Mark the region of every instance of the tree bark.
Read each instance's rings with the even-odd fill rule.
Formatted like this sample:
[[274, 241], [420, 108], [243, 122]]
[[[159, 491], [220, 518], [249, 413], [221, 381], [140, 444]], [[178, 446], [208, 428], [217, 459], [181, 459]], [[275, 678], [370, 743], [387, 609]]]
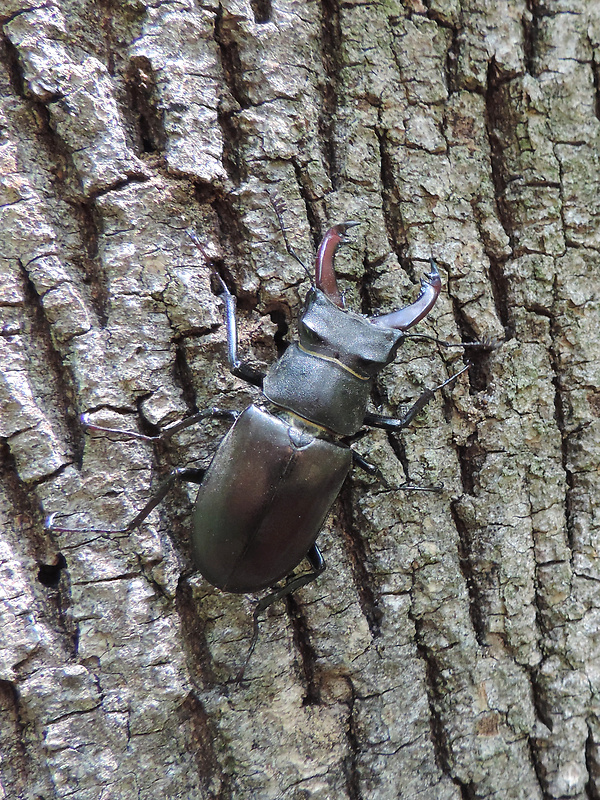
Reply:
[[[111, 798], [432, 800], [600, 798], [600, 687], [599, 416], [600, 8], [596, 0], [440, 0], [375, 3], [285, 0], [158, 3], [3, 0], [0, 70], [1, 284], [2, 326], [0, 548], [0, 798]], [[193, 572], [188, 538], [195, 488], [178, 487], [137, 531], [121, 532], [173, 467], [207, 467], [227, 425], [216, 421], [183, 432], [163, 446], [83, 430], [79, 415], [112, 428], [152, 433], [208, 405], [240, 410], [261, 395], [228, 372], [221, 302], [210, 286], [214, 264], [238, 296], [241, 349], [260, 370], [272, 363], [293, 331], [309, 283], [302, 267], [287, 254], [271, 198], [280, 205], [289, 240], [308, 265], [328, 223], [360, 220], [336, 262], [348, 306], [368, 314], [385, 313], [414, 299], [431, 255], [443, 273], [443, 294], [420, 331], [454, 342], [496, 339], [497, 349], [464, 351], [408, 341], [377, 383], [371, 410], [398, 416], [424, 388], [438, 385], [470, 359], [470, 371], [438, 395], [401, 438], [370, 432], [355, 448], [382, 469], [390, 484], [444, 485], [438, 494], [391, 490], [357, 470], [348, 479], [319, 540], [329, 568], [317, 581], [269, 609], [243, 684], [234, 683], [251, 638], [254, 597], [223, 594]], [[43, 521], [49, 514], [74, 533], [47, 533]], [[193, 228], [203, 248], [194, 248], [186, 229]]]

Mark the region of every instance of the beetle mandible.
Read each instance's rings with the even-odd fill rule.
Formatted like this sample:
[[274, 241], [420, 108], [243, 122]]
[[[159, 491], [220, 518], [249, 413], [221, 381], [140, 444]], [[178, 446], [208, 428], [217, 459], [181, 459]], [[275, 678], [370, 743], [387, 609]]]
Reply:
[[[407, 330], [429, 314], [441, 291], [441, 279], [433, 258], [415, 302], [391, 313], [368, 318], [345, 308], [334, 270], [334, 254], [354, 222], [343, 222], [328, 229], [317, 252], [314, 282], [307, 295], [298, 326], [298, 337], [265, 374], [253, 369], [238, 358], [235, 298], [219, 275], [225, 307], [229, 365], [233, 374], [262, 389], [273, 411], [252, 403], [240, 414], [211, 407], [169, 427], [155, 437], [90, 424], [83, 416], [85, 428], [153, 442], [166, 440], [184, 428], [211, 417], [229, 418], [235, 422], [222, 440], [208, 469], [175, 469], [154, 496], [122, 532], [130, 532], [148, 517], [177, 479], [200, 484], [193, 511], [192, 552], [195, 566], [212, 585], [225, 591], [243, 593], [272, 589], [255, 605], [253, 634], [246, 660], [236, 679], [240, 681], [257, 640], [259, 614], [275, 601], [316, 579], [326, 566], [315, 539], [354, 461], [369, 472], [380, 473], [350, 448], [349, 441], [364, 425], [391, 431], [403, 429], [439, 390], [468, 369], [468, 364], [435, 389], [426, 390], [402, 419], [368, 413], [367, 407], [374, 378], [394, 358]], [[296, 575], [292, 572], [306, 557], [312, 569]], [[53, 531], [68, 532], [73, 529], [53, 526], [53, 514], [46, 524]], [[288, 253], [298, 258], [289, 246], [282, 227]]]

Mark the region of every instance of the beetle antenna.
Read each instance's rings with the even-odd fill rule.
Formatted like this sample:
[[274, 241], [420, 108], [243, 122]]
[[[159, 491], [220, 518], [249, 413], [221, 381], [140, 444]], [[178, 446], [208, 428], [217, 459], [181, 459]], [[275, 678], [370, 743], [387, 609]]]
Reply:
[[188, 236], [193, 243], [202, 254], [211, 270], [213, 275], [221, 286], [222, 291], [225, 295], [229, 294], [229, 290], [222, 277], [219, 273], [216, 267], [215, 260], [211, 258], [193, 230], [189, 227], [186, 231]]
[[192, 228], [187, 228], [185, 232], [194, 244], [206, 258], [206, 253], [196, 234]]
[[[187, 228], [186, 233], [192, 242], [200, 252], [208, 263], [211, 265], [214, 263], [214, 259], [211, 258], [195, 232], [192, 228]], [[214, 272], [214, 266], [213, 269]]]
[[311, 284], [313, 284], [313, 278], [310, 271], [291, 246], [287, 237], [287, 233], [283, 221], [282, 212], [284, 207], [283, 202], [284, 201], [273, 198], [271, 194], [267, 192], [270, 203], [277, 217], [280, 228], [288, 254], [300, 264], [305, 272]]

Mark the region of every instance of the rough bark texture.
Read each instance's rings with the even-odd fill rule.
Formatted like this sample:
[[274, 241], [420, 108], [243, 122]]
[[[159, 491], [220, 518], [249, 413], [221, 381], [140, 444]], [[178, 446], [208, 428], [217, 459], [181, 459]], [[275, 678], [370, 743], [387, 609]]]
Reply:
[[[600, 9], [597, 0], [413, 0], [376, 3], [294, 0], [225, 0], [220, 3], [3, 0], [0, 64], [1, 284], [2, 336], [0, 546], [0, 798], [114, 798], [426, 800], [600, 798], [600, 572], [598, 496], [599, 420]], [[403, 494], [356, 473], [348, 480], [320, 539], [330, 569], [314, 584], [270, 609], [243, 686], [233, 681], [249, 644], [253, 598], [219, 593], [191, 570], [188, 521], [195, 490], [181, 487], [134, 534], [90, 534], [86, 528], [122, 529], [173, 466], [206, 466], [225, 428], [218, 422], [187, 431], [162, 448], [81, 430], [80, 413], [113, 427], [151, 432], [209, 405], [240, 409], [259, 395], [228, 373], [221, 302], [211, 290], [209, 260], [214, 260], [238, 296], [242, 348], [260, 368], [275, 359], [309, 286], [301, 267], [287, 255], [267, 191], [283, 201], [288, 236], [307, 263], [329, 221], [362, 220], [337, 262], [348, 305], [368, 313], [386, 312], [412, 299], [431, 253], [443, 271], [444, 293], [422, 330], [455, 342], [489, 336], [504, 342], [497, 350], [473, 355], [473, 369], [433, 402], [399, 441], [374, 432], [356, 446], [395, 483], [445, 484], [442, 494]], [[372, 409], [396, 415], [426, 386], [436, 385], [463, 365], [461, 352], [410, 342], [377, 384]], [[42, 520], [53, 513], [80, 533], [47, 535]], [[185, 233], [191, 225], [205, 248], [199, 253]]]

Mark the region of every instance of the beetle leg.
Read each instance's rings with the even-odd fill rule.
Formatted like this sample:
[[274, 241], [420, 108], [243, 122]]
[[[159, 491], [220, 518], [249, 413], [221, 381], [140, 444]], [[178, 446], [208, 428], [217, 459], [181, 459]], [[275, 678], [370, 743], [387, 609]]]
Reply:
[[423, 393], [419, 396], [414, 404], [402, 418], [397, 418], [368, 413], [365, 415], [364, 424], [371, 427], [381, 428], [388, 431], [398, 431], [405, 427], [421, 412], [434, 396], [436, 392], [453, 382], [472, 365], [468, 364], [463, 368], [439, 385], [432, 389], [425, 389]]
[[201, 484], [206, 470], [190, 468], [180, 468], [172, 470], [169, 476], [150, 500], [125, 528], [119, 529], [94, 529], [90, 528], [72, 529], [54, 525], [54, 520], [56, 513], [51, 514], [45, 521], [45, 529], [50, 532], [71, 533], [82, 531], [101, 534], [128, 533], [137, 528], [150, 514], [163, 499], [176, 482], [180, 480], [197, 484]]
[[184, 419], [166, 428], [159, 434], [155, 436], [149, 436], [135, 432], [128, 431], [120, 429], [115, 429], [90, 423], [87, 419], [87, 414], [82, 414], [79, 419], [85, 429], [93, 431], [118, 434], [126, 438], [135, 439], [152, 443], [164, 441], [168, 439], [176, 433], [186, 428], [199, 423], [207, 418], [215, 418], [228, 419], [235, 422], [240, 413], [233, 410], [225, 410], [214, 407], [211, 407]]
[[362, 469], [370, 475], [376, 478], [387, 489], [393, 489], [394, 487], [390, 485], [380, 469], [365, 459], [363, 457], [353, 450], [352, 453], [354, 464]]
[[181, 481], [190, 482], [196, 484], [201, 484], [206, 470], [193, 468], [177, 468], [172, 470], [169, 476], [159, 488], [157, 492], [127, 526], [126, 531], [130, 531], [138, 527], [149, 515], [154, 509], [163, 499], [177, 481]]
[[203, 255], [208, 264], [213, 267], [213, 274], [221, 285], [225, 306], [225, 313], [228, 341], [228, 354], [231, 372], [235, 375], [262, 389], [262, 384], [265, 374], [256, 370], [239, 360], [237, 353], [237, 332], [235, 298], [229, 290], [221, 276], [215, 269], [215, 262], [210, 257], [192, 229], [187, 229], [187, 235]]
[[300, 588], [315, 580], [325, 570], [325, 562], [321, 552], [317, 545], [313, 544], [309, 550], [306, 557], [313, 569], [309, 572], [303, 573], [294, 577], [290, 577], [282, 587], [274, 590], [257, 602], [253, 615], [253, 634], [245, 661], [236, 678], [238, 684], [243, 680], [244, 674], [257, 642], [259, 633], [259, 617], [262, 612], [276, 601], [290, 594]]
[[265, 377], [265, 373], [254, 369], [247, 363], [240, 361], [238, 354], [237, 319], [236, 316], [236, 301], [235, 296], [231, 293], [226, 284], [219, 274], [215, 273], [222, 289], [221, 295], [223, 299], [225, 307], [225, 320], [227, 333], [228, 349], [228, 358], [231, 372], [237, 377], [239, 377], [251, 384], [261, 388]]
[[408, 483], [394, 486], [389, 483], [380, 469], [366, 460], [353, 450], [353, 459], [355, 464], [360, 467], [369, 474], [373, 476], [388, 490], [402, 490], [411, 491], [438, 492], [444, 490], [442, 485], [431, 487], [423, 487]]

